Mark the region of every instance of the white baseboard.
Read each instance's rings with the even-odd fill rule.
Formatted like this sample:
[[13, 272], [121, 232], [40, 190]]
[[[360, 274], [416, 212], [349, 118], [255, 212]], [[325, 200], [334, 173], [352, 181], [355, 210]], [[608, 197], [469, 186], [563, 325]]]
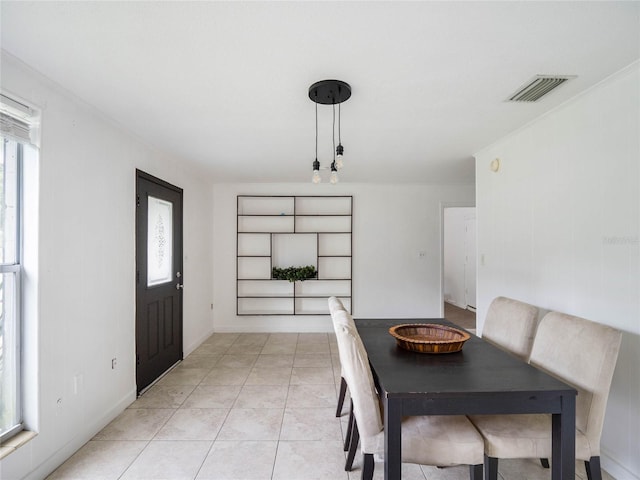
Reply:
[[125, 410], [136, 398], [135, 388], [126, 395], [114, 406], [110, 409], [101, 417], [90, 423], [85, 431], [68, 442], [52, 454], [49, 458], [44, 461], [34, 470], [22, 480], [41, 480], [45, 478], [69, 458], [107, 425]]
[[633, 473], [608, 454], [601, 448], [601, 465], [602, 469], [606, 471], [610, 475], [617, 480], [640, 480], [640, 472]]
[[[291, 316], [273, 316], [269, 317], [253, 316], [249, 316], [235, 317], [234, 322], [214, 322], [214, 328], [215, 332], [226, 333], [283, 333], [290, 332], [294, 333], [309, 332], [313, 332], [330, 333], [334, 331], [330, 315], [311, 315], [302, 317], [290, 315]], [[268, 317], [268, 321], [264, 320]]]

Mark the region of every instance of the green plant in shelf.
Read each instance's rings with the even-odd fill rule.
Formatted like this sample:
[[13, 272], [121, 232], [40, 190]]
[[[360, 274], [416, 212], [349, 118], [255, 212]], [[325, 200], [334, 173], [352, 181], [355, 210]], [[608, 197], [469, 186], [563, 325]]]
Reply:
[[308, 266], [281, 268], [275, 267], [272, 268], [272, 279], [284, 280], [288, 280], [289, 282], [302, 281], [309, 279], [315, 278], [317, 273], [315, 266], [311, 265], [306, 265]]

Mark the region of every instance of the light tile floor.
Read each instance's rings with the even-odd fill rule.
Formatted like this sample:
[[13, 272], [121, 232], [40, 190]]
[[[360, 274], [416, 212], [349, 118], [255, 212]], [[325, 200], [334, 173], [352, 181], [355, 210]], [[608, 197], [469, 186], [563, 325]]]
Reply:
[[[341, 419], [334, 418], [340, 369], [335, 336], [322, 333], [236, 334], [222, 333], [212, 336], [48, 477], [52, 480], [129, 480], [138, 479], [161, 480], [354, 480], [360, 478], [362, 459], [358, 453], [352, 472], [344, 472], [345, 453], [341, 447], [347, 423], [346, 407]], [[407, 464], [403, 466], [403, 480], [468, 480], [468, 467], [439, 468]], [[533, 460], [501, 460], [500, 477], [504, 480], [541, 480], [550, 478], [550, 473]], [[576, 479], [586, 479], [583, 463], [576, 464]], [[382, 463], [375, 467], [374, 480], [383, 479]], [[605, 480], [613, 479], [603, 472]]]

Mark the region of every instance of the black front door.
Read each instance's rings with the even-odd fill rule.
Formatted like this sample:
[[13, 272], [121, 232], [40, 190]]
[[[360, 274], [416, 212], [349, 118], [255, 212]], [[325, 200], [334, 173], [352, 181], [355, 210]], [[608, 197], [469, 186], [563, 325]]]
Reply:
[[183, 283], [182, 268], [182, 189], [181, 189], [137, 169], [136, 246], [136, 350], [137, 362], [136, 377], [138, 394], [183, 357], [182, 292]]

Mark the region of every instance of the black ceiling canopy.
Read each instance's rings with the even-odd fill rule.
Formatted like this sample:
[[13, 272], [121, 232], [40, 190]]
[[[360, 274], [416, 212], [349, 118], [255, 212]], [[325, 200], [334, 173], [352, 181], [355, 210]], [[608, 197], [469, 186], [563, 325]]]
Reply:
[[339, 104], [349, 99], [351, 95], [351, 86], [345, 82], [338, 80], [323, 80], [313, 84], [309, 89], [309, 98], [316, 103], [326, 105], [334, 105]]

